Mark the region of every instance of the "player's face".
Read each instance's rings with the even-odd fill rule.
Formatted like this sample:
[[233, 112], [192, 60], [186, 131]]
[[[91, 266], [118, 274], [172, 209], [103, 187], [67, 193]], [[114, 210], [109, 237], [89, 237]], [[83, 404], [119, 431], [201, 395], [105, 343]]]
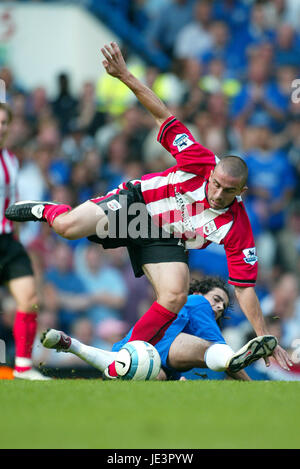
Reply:
[[4, 109], [0, 109], [0, 148], [3, 144], [8, 131], [8, 117], [7, 113]]
[[204, 295], [203, 295], [209, 302], [215, 314], [215, 319], [217, 320], [221, 317], [224, 312], [228, 307], [229, 303], [229, 299], [228, 296], [224, 290], [220, 288], [216, 287]]
[[220, 210], [225, 208], [231, 204], [234, 200], [236, 196], [241, 195], [248, 187], [243, 186], [240, 179], [229, 176], [221, 167], [216, 167], [211, 173], [208, 186], [207, 192], [207, 196], [210, 207], [216, 210]]

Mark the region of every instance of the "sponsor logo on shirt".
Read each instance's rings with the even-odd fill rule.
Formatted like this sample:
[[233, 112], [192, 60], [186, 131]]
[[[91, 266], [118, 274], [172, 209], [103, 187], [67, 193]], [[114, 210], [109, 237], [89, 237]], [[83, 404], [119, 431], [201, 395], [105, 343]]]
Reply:
[[194, 143], [189, 137], [187, 134], [183, 133], [184, 134], [177, 134], [173, 142], [173, 145], [177, 147], [179, 152], [183, 151], [184, 150], [194, 144]]
[[113, 211], [117, 211], [118, 210], [122, 207], [120, 203], [116, 200], [110, 200], [112, 201], [108, 201], [107, 204], [108, 208]]
[[253, 265], [257, 262], [258, 258], [256, 255], [256, 248], [254, 247], [252, 248], [248, 248], [243, 250], [244, 255], [245, 255], [244, 259], [245, 263]]

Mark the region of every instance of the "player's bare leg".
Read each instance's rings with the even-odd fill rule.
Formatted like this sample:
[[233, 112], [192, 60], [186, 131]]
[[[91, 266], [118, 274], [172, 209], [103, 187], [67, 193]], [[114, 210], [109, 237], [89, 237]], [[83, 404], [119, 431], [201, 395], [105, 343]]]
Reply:
[[103, 234], [107, 233], [108, 223], [108, 218], [100, 206], [90, 201], [87, 201], [70, 211], [61, 214], [56, 217], [52, 223], [52, 227], [55, 232], [66, 239], [72, 240], [86, 237], [98, 234]]
[[[224, 353], [233, 353], [227, 345], [223, 344], [214, 344], [199, 337], [184, 333], [180, 333], [174, 340], [169, 350], [168, 359], [168, 364], [175, 369], [182, 372], [190, 370], [193, 368], [207, 368], [206, 353], [209, 347], [211, 351], [214, 345], [218, 345], [222, 347], [214, 347], [213, 353], [218, 355], [217, 360], [219, 360], [219, 367], [223, 363], [225, 366]], [[251, 380], [247, 373], [243, 369], [236, 372], [231, 372], [227, 367], [226, 370], [227, 378], [231, 378], [237, 380], [247, 381]], [[166, 373], [160, 373], [158, 379], [162, 380], [167, 379]], [[212, 366], [212, 362], [208, 364]]]
[[16, 303], [16, 313], [13, 330], [15, 342], [15, 362], [14, 377], [29, 380], [46, 380], [51, 379], [44, 376], [38, 371], [32, 368], [32, 350], [37, 328], [37, 322], [38, 300], [36, 290], [35, 280], [33, 276], [28, 275], [23, 277], [16, 278], [8, 282], [8, 288]]
[[177, 314], [187, 301], [187, 297], [189, 286], [189, 270], [187, 264], [180, 262], [170, 262], [166, 263], [145, 264], [143, 267], [144, 272], [154, 289], [156, 296], [157, 302], [170, 311]]
[[53, 228], [56, 233], [65, 238], [71, 240], [78, 239], [98, 234], [107, 233], [108, 220], [104, 212], [100, 206], [89, 200], [73, 209], [69, 206], [64, 204], [58, 204], [53, 202], [33, 201], [22, 201], [12, 205], [5, 211], [6, 217], [10, 220], [19, 222], [36, 221], [47, 222]]
[[184, 333], [180, 333], [174, 340], [169, 350], [168, 359], [168, 364], [173, 368], [177, 370], [185, 371], [189, 370], [193, 368], [203, 368], [207, 367], [205, 360], [205, 354], [211, 343], [205, 340], [195, 336], [188, 334]]

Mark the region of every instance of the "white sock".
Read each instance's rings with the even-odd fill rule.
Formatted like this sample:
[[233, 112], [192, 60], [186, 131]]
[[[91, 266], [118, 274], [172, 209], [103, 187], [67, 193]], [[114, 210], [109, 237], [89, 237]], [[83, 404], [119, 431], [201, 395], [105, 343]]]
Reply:
[[68, 351], [74, 354], [92, 366], [98, 369], [103, 372], [106, 367], [114, 361], [117, 352], [112, 352], [85, 345], [73, 338], [71, 340], [71, 345]]
[[228, 361], [232, 356], [234, 352], [231, 347], [225, 344], [212, 344], [207, 350], [204, 357], [206, 363], [209, 368], [215, 371], [223, 371], [226, 369], [226, 365]]

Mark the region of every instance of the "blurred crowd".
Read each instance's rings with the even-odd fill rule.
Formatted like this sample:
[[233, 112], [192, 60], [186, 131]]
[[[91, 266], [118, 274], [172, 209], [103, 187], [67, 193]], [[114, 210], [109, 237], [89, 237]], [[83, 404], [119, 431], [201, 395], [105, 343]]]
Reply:
[[[299, 347], [300, 331], [300, 2], [296, 0], [255, 1], [251, 0], [137, 0], [130, 2], [121, 2], [124, 14], [141, 32], [152, 48], [159, 48], [171, 58], [171, 68], [164, 73], [139, 59], [125, 45], [122, 49], [132, 72], [154, 90], [166, 103], [174, 115], [184, 122], [198, 140], [220, 157], [234, 153], [245, 159], [249, 168], [248, 190], [244, 200], [254, 231], [260, 264], [257, 292], [267, 321], [285, 348]], [[72, 93], [72, 76], [63, 71], [57, 78], [57, 90], [55, 98], [50, 98], [45, 88], [26, 89], [7, 63], [2, 63], [0, 77], [6, 82], [7, 97], [14, 114], [7, 145], [17, 156], [20, 162], [19, 185], [20, 200], [54, 200], [75, 206], [90, 198], [104, 194], [126, 180], [139, 178], [143, 173], [161, 171], [174, 164], [173, 158], [156, 142], [157, 130], [153, 120], [127, 88], [108, 75], [101, 75], [98, 81], [83, 83], [79, 93]], [[19, 227], [21, 238], [32, 258], [38, 284], [41, 306], [39, 325], [40, 330], [50, 327], [61, 328], [86, 343], [107, 348], [127, 331], [153, 301], [153, 294], [146, 278], [134, 279], [126, 249], [105, 250], [98, 245], [82, 240], [72, 242], [61, 239], [45, 224], [27, 223]], [[205, 251], [190, 251], [190, 266], [193, 278], [212, 274], [228, 278], [226, 260], [222, 246], [212, 245]], [[236, 348], [253, 333], [234, 302], [223, 325], [226, 337]], [[0, 336], [10, 340], [14, 306], [6, 291], [1, 289]], [[36, 361], [66, 365], [70, 359], [36, 347]]]

